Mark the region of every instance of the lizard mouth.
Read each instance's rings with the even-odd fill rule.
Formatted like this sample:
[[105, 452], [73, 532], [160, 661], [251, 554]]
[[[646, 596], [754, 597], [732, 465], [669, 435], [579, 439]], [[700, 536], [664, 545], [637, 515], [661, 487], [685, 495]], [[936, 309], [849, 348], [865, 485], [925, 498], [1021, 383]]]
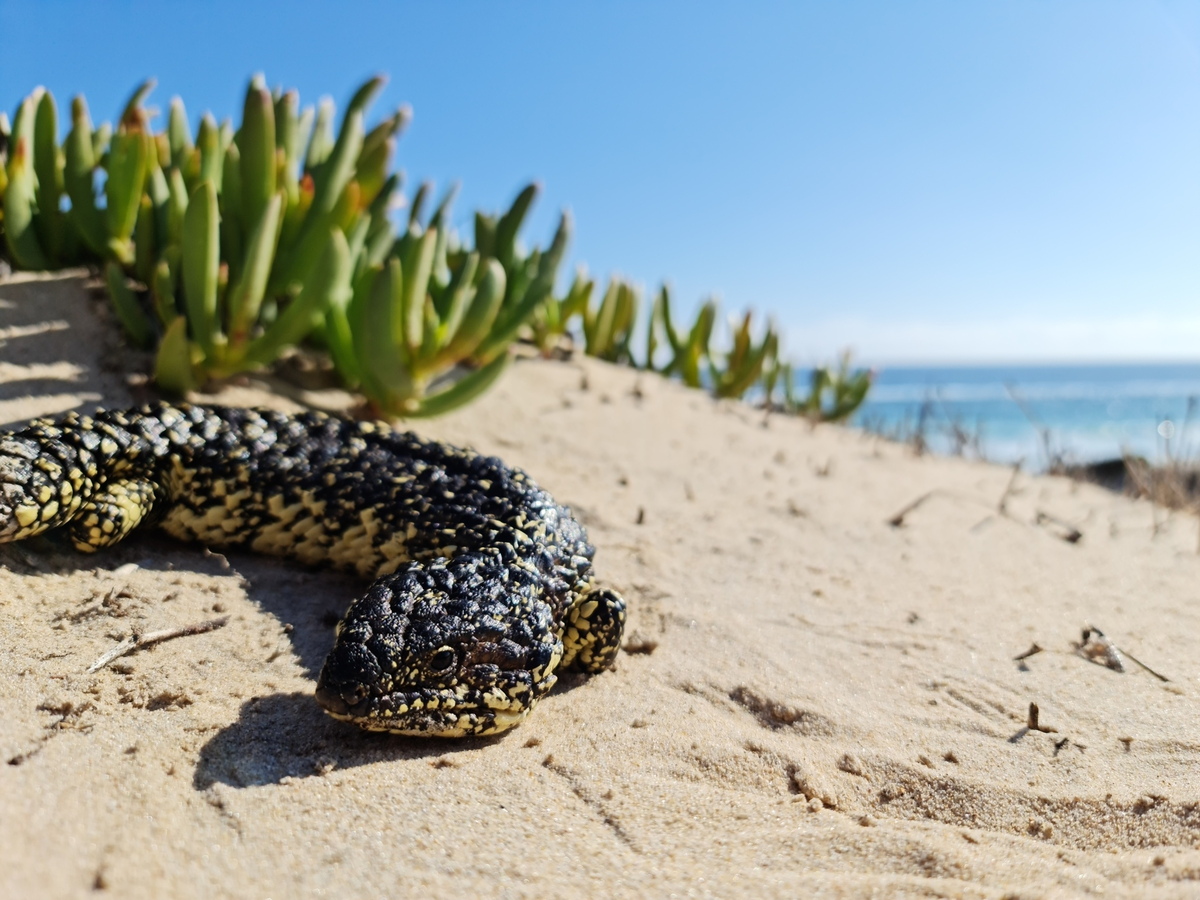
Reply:
[[316, 689], [316, 701], [333, 718], [353, 723], [367, 730], [419, 736], [456, 737], [472, 734], [497, 734], [519, 724], [535, 706], [536, 700], [530, 697], [511, 697], [498, 690], [484, 691], [467, 688], [416, 688], [372, 697], [364, 684], [334, 687], [322, 680]]

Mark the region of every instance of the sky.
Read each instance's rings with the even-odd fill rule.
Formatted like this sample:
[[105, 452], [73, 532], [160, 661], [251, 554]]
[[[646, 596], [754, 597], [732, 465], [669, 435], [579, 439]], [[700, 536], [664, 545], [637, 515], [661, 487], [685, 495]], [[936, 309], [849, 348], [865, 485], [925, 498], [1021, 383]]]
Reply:
[[0, 107], [10, 110], [37, 84], [53, 90], [61, 106], [82, 91], [96, 121], [114, 118], [133, 87], [148, 75], [159, 79], [151, 102], [165, 110], [172, 96], [182, 95], [194, 123], [204, 110], [237, 119], [248, 76], [263, 71], [269, 83], [298, 88], [303, 104], [328, 94], [342, 107], [360, 81], [380, 71], [391, 79], [372, 110], [376, 119], [407, 102], [415, 113], [396, 155], [409, 183], [463, 184], [454, 219], [466, 229], [474, 209], [500, 210], [531, 179], [545, 188], [525, 233], [529, 243], [547, 242], [561, 209], [570, 207], [577, 225], [570, 260], [600, 277], [617, 272], [653, 290], [668, 279], [680, 315], [715, 294], [728, 314], [748, 307], [779, 322], [787, 354], [803, 365], [828, 359], [847, 347], [868, 364], [1200, 359], [1200, 2], [1083, 0], [770, 2], [605, 2], [169, 3], [0, 0]]

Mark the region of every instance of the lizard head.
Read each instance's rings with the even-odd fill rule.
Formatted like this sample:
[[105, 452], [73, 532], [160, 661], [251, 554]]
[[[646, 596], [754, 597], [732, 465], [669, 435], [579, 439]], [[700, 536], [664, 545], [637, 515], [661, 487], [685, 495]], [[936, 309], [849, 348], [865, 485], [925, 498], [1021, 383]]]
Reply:
[[494, 558], [466, 553], [451, 560], [408, 564], [402, 572], [382, 577], [352, 605], [338, 628], [337, 640], [319, 675], [315, 699], [330, 715], [371, 730], [413, 735], [452, 737], [495, 734], [519, 724], [557, 680], [553, 672], [562, 656], [562, 643], [555, 634], [549, 607], [540, 600], [535, 580], [501, 576]]

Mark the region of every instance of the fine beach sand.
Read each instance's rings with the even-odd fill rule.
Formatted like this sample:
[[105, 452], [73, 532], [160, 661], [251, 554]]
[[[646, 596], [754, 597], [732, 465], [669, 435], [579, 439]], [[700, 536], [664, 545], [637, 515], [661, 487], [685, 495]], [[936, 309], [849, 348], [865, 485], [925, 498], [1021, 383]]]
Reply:
[[[570, 363], [520, 361], [479, 404], [416, 428], [426, 435], [470, 445], [524, 468], [589, 526], [601, 580], [623, 592], [631, 606], [626, 649], [613, 672], [563, 682], [522, 727], [499, 738], [441, 742], [365, 734], [323, 716], [310, 696], [337, 617], [363, 582], [237, 552], [223, 558], [149, 532], [95, 557], [63, 551], [44, 539], [0, 549], [0, 895], [7, 897], [703, 896], [1044, 897], [1191, 897], [1200, 892], [1200, 677], [1197, 521], [1057, 478], [1017, 476], [1000, 514], [1011, 470], [962, 460], [914, 458], [908, 450], [844, 429], [773, 417], [638, 373], [578, 358]], [[126, 405], [146, 395], [122, 374], [145, 363], [126, 349], [78, 274], [0, 282], [0, 423], [94, 404]], [[87, 667], [129, 633], [185, 626], [226, 614], [228, 626], [133, 653], [90, 675]], [[1074, 644], [1089, 623], [1170, 681], [1163, 682], [1128, 660], [1123, 675], [1080, 656]], [[292, 401], [249, 386], [197, 400], [295, 407]], [[898, 528], [887, 520], [931, 490]], [[1031, 701], [1050, 732], [1026, 728]], [[1036, 642], [1044, 652], [1013, 661]], [[1065, 522], [1084, 535], [1067, 543]]]

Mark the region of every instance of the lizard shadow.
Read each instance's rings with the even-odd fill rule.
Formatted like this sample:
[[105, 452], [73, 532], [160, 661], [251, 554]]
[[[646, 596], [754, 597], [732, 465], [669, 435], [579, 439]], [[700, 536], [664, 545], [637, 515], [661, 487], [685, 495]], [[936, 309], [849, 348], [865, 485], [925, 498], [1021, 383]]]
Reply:
[[[378, 763], [437, 758], [504, 739], [500, 737], [442, 741], [371, 732], [332, 719], [320, 709], [310, 691], [269, 693], [243, 702], [236, 720], [220, 729], [202, 746], [193, 777], [194, 789], [204, 791], [217, 782], [237, 788], [281, 783], [286, 778], [320, 777], [335, 769], [345, 770]], [[370, 581], [343, 572], [299, 566], [287, 560], [240, 551], [193, 559], [190, 569], [240, 575], [248, 598], [285, 626], [281, 646], [289, 645], [305, 675], [315, 682], [325, 658], [332, 647], [337, 623], [351, 601], [366, 591]], [[192, 550], [189, 546], [162, 537], [163, 543]]]
[[[333, 643], [335, 626], [349, 603], [366, 590], [369, 580], [331, 570], [300, 567], [288, 560], [245, 552], [212, 553], [154, 532], [141, 534], [93, 556], [77, 553], [61, 536], [52, 532], [25, 542], [0, 546], [0, 564], [45, 574], [95, 568], [116, 570], [132, 562], [142, 569], [240, 577], [248, 599], [284, 625], [279, 648], [290, 647], [305, 675], [314, 682]], [[270, 693], [243, 701], [236, 720], [216, 731], [202, 747], [193, 776], [193, 787], [202, 792], [218, 782], [237, 788], [281, 783], [286, 778], [305, 778], [376, 763], [423, 759], [430, 760], [502, 741], [516, 732], [451, 740], [416, 738], [365, 731], [330, 718], [320, 709], [310, 691]], [[589, 676], [574, 672], [562, 672], [553, 693], [566, 693], [585, 683]]]
[[82, 570], [107, 570], [113, 572], [132, 562], [143, 570], [181, 572], [210, 576], [237, 577], [248, 599], [283, 625], [284, 635], [280, 649], [290, 646], [306, 676], [315, 680], [334, 641], [335, 627], [351, 601], [365, 592], [370, 582], [347, 573], [306, 567], [285, 559], [239, 551], [212, 552], [198, 544], [182, 542], [154, 530], [140, 532], [114, 546], [90, 555], [75, 550], [63, 529], [56, 529], [17, 543], [0, 544], [0, 565], [31, 574], [65, 574]]
[[[333, 570], [303, 566], [283, 558], [233, 550], [216, 554], [199, 545], [182, 542], [155, 531], [140, 533], [95, 555], [78, 553], [58, 529], [18, 543], [0, 544], [0, 565], [33, 574], [67, 573], [83, 569], [117, 570], [130, 562], [150, 571], [183, 571], [212, 576], [238, 576], [248, 599], [283, 625], [284, 635], [280, 645], [289, 644], [306, 676], [315, 681], [334, 642], [336, 626], [351, 602], [367, 590], [372, 580]], [[590, 676], [581, 672], [560, 670], [553, 694], [567, 693], [589, 681]]]
[[[278, 784], [285, 778], [317, 777], [335, 769], [347, 769], [378, 763], [436, 759], [507, 740], [517, 732], [509, 731], [497, 736], [452, 739], [419, 738], [366, 731], [331, 718], [319, 708], [310, 692], [274, 693], [243, 702], [237, 721], [219, 730], [201, 749], [192, 784], [199, 791], [219, 782], [235, 787]], [[246, 592], [253, 601], [291, 627], [287, 636], [302, 667], [314, 681], [333, 642], [335, 625], [351, 600], [364, 592], [370, 581], [330, 570], [299, 569], [281, 560], [244, 553], [229, 553], [227, 562], [248, 581]], [[562, 674], [553, 692], [568, 692], [588, 680], [582, 673], [567, 672]]]
[[343, 572], [302, 566], [292, 561], [240, 551], [231, 551], [223, 555], [233, 571], [244, 578], [243, 587], [249, 599], [284, 626], [285, 636], [306, 676], [315, 680], [334, 642], [336, 626], [352, 601], [366, 592], [371, 581]]
[[202, 792], [217, 782], [238, 788], [284, 783], [284, 779], [319, 777], [334, 771], [381, 763], [436, 759], [469, 749], [476, 749], [504, 740], [505, 736], [468, 738], [446, 741], [368, 732], [330, 718], [321, 711], [310, 694], [292, 691], [253, 698], [243, 703], [236, 721], [216, 732], [201, 749], [193, 778], [193, 788]]

